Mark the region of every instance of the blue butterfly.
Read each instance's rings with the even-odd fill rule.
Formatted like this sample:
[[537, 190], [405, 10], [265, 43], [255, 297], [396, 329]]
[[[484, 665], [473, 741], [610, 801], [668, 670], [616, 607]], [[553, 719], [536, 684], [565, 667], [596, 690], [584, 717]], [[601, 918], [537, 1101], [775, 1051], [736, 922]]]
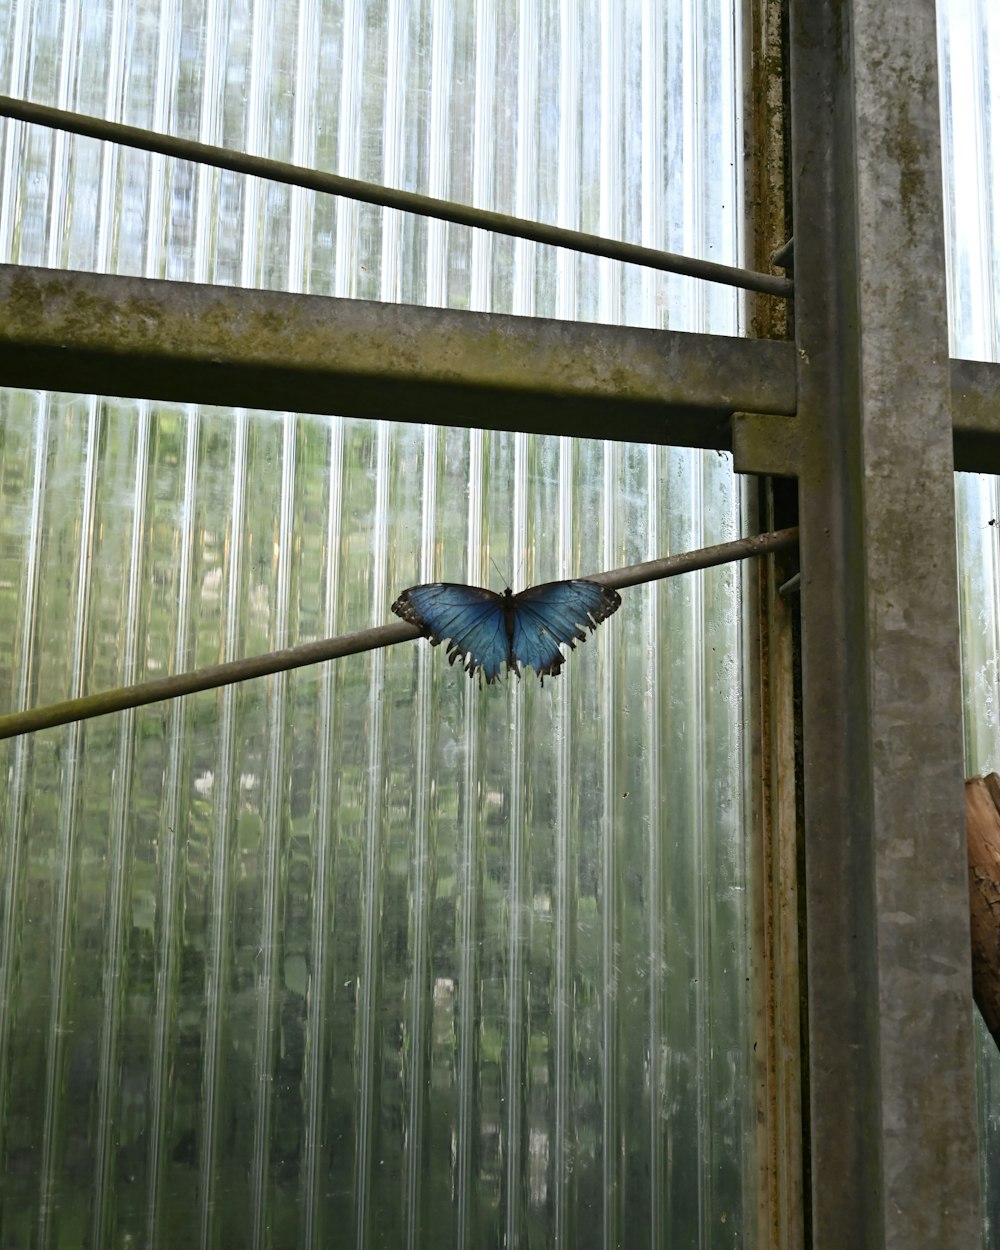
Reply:
[[405, 589], [392, 605], [392, 612], [416, 627], [435, 645], [450, 639], [447, 653], [450, 664], [460, 659], [470, 678], [479, 670], [490, 685], [498, 680], [503, 664], [520, 677], [519, 665], [531, 666], [540, 678], [558, 675], [566, 658], [558, 645], [566, 642], [571, 649], [601, 622], [617, 610], [622, 600], [615, 590], [589, 580], [575, 579], [540, 584], [513, 595], [508, 587], [502, 596], [484, 588], [448, 583], [425, 584]]

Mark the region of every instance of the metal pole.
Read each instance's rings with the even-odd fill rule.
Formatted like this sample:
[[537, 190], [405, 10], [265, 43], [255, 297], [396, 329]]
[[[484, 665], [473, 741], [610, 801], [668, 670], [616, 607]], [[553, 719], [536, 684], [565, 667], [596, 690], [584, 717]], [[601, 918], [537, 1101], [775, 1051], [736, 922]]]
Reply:
[[[0, 740], [229, 685], [421, 638], [421, 631], [407, 623], [396, 622], [330, 638], [309, 642], [255, 656], [230, 661], [129, 686], [106, 690], [53, 704], [0, 715]], [[616, 569], [584, 575], [587, 579], [620, 589], [716, 566], [794, 548], [798, 537], [795, 527], [744, 538]]]
[[0, 116], [52, 128], [296, 186], [546, 244], [773, 295], [789, 298], [794, 288], [790, 280], [782, 275], [761, 273], [585, 233], [386, 186], [365, 182], [216, 146], [6, 96], [0, 95]]
[[962, 803], [963, 754], [934, 0], [790, 0], [792, 150], [799, 386], [804, 770], [812, 1232], [814, 1250], [868, 1247], [966, 1249], [980, 1242], [968, 909]]

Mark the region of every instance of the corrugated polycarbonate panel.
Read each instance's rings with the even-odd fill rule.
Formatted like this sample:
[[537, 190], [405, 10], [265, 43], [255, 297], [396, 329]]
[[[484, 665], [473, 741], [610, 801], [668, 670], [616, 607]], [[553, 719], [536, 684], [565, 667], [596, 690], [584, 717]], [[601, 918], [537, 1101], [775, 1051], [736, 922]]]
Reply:
[[[622, 609], [572, 655], [559, 679], [480, 688], [421, 642], [0, 744], [0, 1244], [195, 1246], [747, 1246], [755, 1243], [743, 795], [739, 569], [729, 567], [627, 592]], [[13, 709], [385, 622], [402, 587], [435, 578], [520, 586], [722, 541], [738, 533], [738, 502], [728, 458], [681, 450], [371, 422], [7, 391], [0, 396], [0, 698]], [[7, 93], [722, 261], [739, 259], [734, 13], [721, 0], [365, 3], [0, 2], [0, 79]], [[512, 312], [734, 333], [738, 303], [731, 292], [8, 123], [1, 129], [0, 254], [4, 260]]]
[[[1000, 361], [1000, 105], [994, 85], [1000, 70], [1000, 10], [988, 0], [938, 0], [939, 42], [942, 71], [942, 110], [951, 354], [960, 358]], [[956, 479], [966, 736], [967, 776], [1000, 770], [1000, 493], [996, 476], [959, 474]], [[1000, 1225], [1000, 1058], [995, 1045], [977, 1012], [980, 1090], [980, 1151], [984, 1217], [984, 1247], [994, 1248]]]

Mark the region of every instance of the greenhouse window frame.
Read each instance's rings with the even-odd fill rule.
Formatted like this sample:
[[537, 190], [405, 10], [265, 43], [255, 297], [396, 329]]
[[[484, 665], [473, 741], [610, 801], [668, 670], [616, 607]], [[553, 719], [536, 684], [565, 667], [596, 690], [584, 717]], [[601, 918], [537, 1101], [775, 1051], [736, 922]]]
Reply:
[[[773, 577], [761, 594], [760, 635], [783, 643], [762, 649], [755, 760], [780, 774], [784, 809], [771, 847], [794, 844], [798, 786], [803, 806], [806, 998], [806, 1213], [770, 1212], [782, 1246], [970, 1246], [981, 1237], [962, 790], [963, 750], [955, 553], [953, 470], [1000, 471], [1000, 365], [948, 359], [935, 12], [932, 0], [787, 0], [788, 167], [795, 232], [795, 340], [724, 338], [5, 266], [0, 271], [0, 365], [6, 385], [422, 421], [510, 429], [731, 450], [738, 472], [797, 478], [801, 561], [801, 648], [796, 655], [791, 609]], [[774, 61], [749, 57], [750, 93], [764, 97], [775, 83]], [[787, 11], [772, 0], [747, 0], [751, 18], [780, 31]], [[794, 774], [794, 670], [801, 661], [801, 773]], [[796, 507], [779, 485], [763, 487], [764, 509]]]

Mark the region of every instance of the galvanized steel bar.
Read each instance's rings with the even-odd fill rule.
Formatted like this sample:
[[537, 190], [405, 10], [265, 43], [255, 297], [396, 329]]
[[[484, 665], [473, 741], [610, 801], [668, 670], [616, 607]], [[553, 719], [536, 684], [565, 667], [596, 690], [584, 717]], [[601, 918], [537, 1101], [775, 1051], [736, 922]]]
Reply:
[[0, 96], [0, 116], [156, 153], [389, 208], [659, 270], [787, 298], [793, 293], [793, 283], [784, 276], [757, 272], [620, 241], [299, 166], [6, 96]]
[[923, 0], [790, 0], [790, 29], [801, 504], [803, 706], [812, 1232], [814, 1250], [850, 1247], [969, 1247], [980, 1242], [967, 886], [962, 821], [963, 756], [946, 305], [934, 4]]
[[791, 413], [795, 405], [794, 349], [791, 343], [757, 342], [728, 337], [509, 316], [15, 266], [0, 266], [0, 377], [11, 386], [343, 415], [728, 449], [732, 410]]

